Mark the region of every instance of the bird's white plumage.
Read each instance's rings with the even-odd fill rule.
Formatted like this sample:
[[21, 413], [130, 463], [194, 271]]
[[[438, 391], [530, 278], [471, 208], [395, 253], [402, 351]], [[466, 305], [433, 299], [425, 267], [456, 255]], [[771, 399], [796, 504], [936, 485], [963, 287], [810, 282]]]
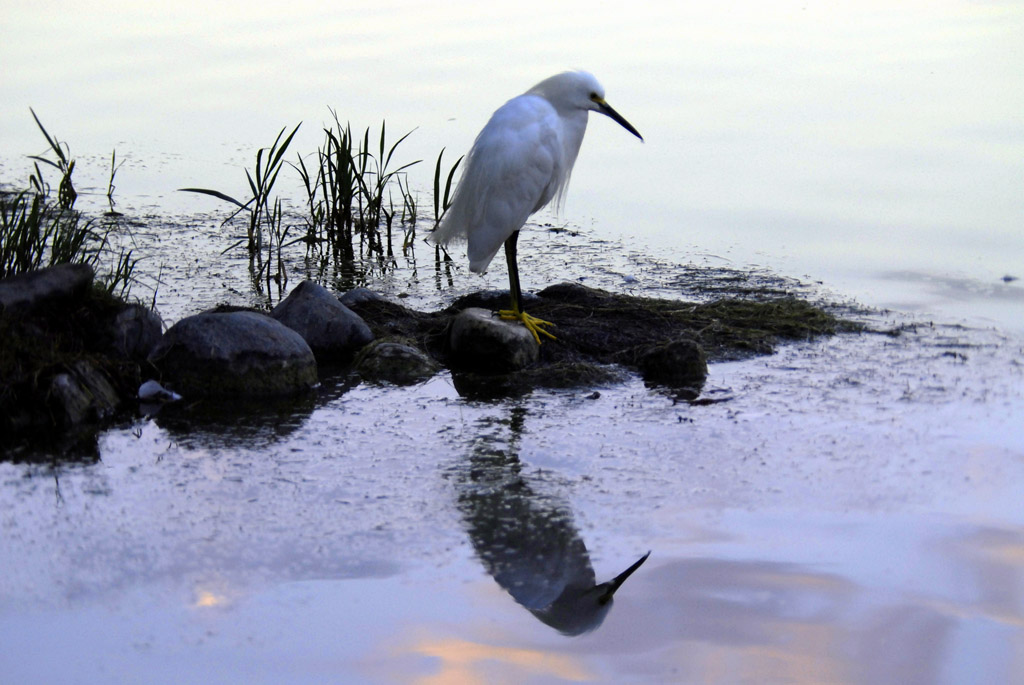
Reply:
[[470, 270], [482, 273], [506, 240], [525, 223], [529, 216], [556, 198], [561, 205], [586, 128], [589, 110], [600, 110], [605, 91], [591, 74], [584, 72], [564, 72], [541, 82], [522, 95], [511, 99], [495, 112], [476, 139], [466, 158], [464, 170], [447, 213], [430, 240], [441, 245], [467, 239]]
[[611, 118], [642, 140], [640, 133], [604, 100], [604, 91], [593, 76], [585, 72], [565, 72], [542, 81], [525, 93], [509, 101], [496, 111], [478, 136], [466, 158], [464, 171], [449, 209], [430, 239], [441, 246], [460, 239], [467, 240], [471, 271], [484, 272], [497, 252], [504, 244], [509, 273], [511, 308], [497, 311], [502, 320], [520, 322], [527, 328], [539, 346], [542, 336], [557, 339], [545, 328], [556, 324], [528, 314], [521, 308], [522, 296], [516, 259], [518, 232], [530, 216], [554, 199], [561, 205], [586, 128], [589, 111], [597, 111]]

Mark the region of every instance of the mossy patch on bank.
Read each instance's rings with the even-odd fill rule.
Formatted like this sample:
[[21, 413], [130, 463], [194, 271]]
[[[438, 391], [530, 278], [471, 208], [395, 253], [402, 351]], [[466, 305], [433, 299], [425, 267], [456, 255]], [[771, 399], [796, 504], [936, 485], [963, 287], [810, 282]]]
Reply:
[[[511, 374], [456, 373], [456, 383], [475, 394], [506, 394], [526, 391], [534, 387], [571, 387], [615, 381], [627, 367], [638, 371], [656, 346], [683, 341], [695, 344], [711, 362], [733, 360], [772, 352], [779, 343], [861, 330], [857, 323], [842, 319], [818, 305], [787, 294], [753, 292], [744, 297], [731, 297], [700, 303], [616, 294], [565, 282], [548, 288], [525, 301], [525, 307], [531, 314], [556, 324], [551, 330], [559, 339], [542, 344], [538, 364]], [[507, 306], [507, 293], [490, 291], [466, 295], [441, 312], [422, 313], [385, 300], [370, 300], [351, 305], [380, 339], [397, 338], [415, 341], [432, 356], [451, 367], [446, 331], [452, 316], [469, 307], [496, 309]]]

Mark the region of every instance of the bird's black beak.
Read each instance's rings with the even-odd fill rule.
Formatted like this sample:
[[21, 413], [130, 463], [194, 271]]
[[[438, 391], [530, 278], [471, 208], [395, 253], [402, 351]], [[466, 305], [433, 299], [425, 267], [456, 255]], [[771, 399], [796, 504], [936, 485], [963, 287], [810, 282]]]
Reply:
[[643, 137], [628, 121], [615, 110], [602, 98], [594, 96], [590, 99], [598, 106], [598, 111], [606, 115], [618, 123], [631, 133], [643, 141]]
[[651, 552], [649, 551], [628, 568], [606, 584], [607, 589], [601, 597], [602, 603], [604, 603], [611, 599], [614, 594], [630, 575], [636, 571], [649, 557]]

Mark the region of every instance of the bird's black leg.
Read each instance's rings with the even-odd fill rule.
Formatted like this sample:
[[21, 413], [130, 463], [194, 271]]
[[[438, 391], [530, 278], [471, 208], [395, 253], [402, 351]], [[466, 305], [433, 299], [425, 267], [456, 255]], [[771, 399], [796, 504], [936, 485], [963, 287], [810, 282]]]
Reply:
[[511, 306], [511, 310], [517, 314], [521, 313], [521, 306], [522, 298], [517, 266], [517, 243], [519, 232], [517, 229], [504, 243], [510, 286]]
[[518, 229], [506, 240], [504, 244], [507, 261], [510, 286], [511, 309], [498, 311], [502, 319], [519, 321], [529, 330], [539, 345], [541, 341], [540, 335], [542, 335], [555, 340], [555, 336], [541, 327], [554, 325], [552, 323], [532, 316], [525, 313], [522, 308], [522, 296], [518, 273], [516, 254], [517, 242], [519, 234]]

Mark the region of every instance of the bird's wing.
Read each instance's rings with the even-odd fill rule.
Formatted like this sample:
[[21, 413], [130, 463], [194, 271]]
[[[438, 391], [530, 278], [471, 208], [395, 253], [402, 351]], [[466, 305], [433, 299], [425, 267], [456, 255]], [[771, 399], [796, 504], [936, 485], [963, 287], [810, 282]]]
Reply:
[[477, 138], [467, 158], [466, 166], [450, 207], [433, 240], [442, 244], [459, 239], [467, 239], [471, 271], [483, 272], [506, 239], [523, 226], [529, 216], [549, 202], [560, 185], [564, 167], [560, 123], [557, 113], [545, 99], [536, 96], [524, 95], [513, 99], [497, 110]]

